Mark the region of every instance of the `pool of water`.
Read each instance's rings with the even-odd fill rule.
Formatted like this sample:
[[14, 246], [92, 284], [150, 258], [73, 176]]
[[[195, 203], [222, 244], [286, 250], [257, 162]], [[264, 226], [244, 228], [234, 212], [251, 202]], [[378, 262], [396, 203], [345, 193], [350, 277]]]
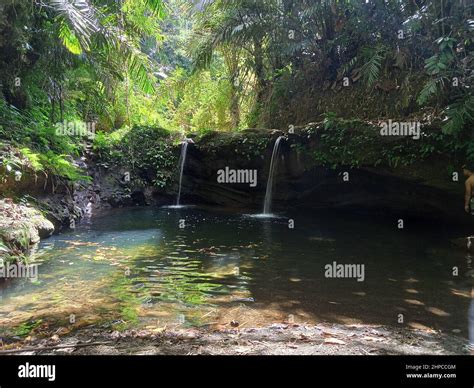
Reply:
[[[74, 230], [43, 241], [34, 261], [39, 264], [37, 281], [18, 279], [0, 290], [0, 329], [18, 334], [34, 326], [57, 327], [77, 327], [94, 324], [109, 328], [143, 328], [160, 330], [166, 327], [220, 327], [234, 320], [244, 327], [261, 326], [277, 322], [375, 324], [441, 330], [467, 336], [470, 289], [469, 281], [470, 259], [462, 249], [455, 248], [448, 239], [460, 235], [448, 228], [432, 225], [406, 223], [404, 230], [397, 229], [397, 219], [329, 213], [294, 213], [268, 218], [222, 210], [193, 208], [144, 208], [116, 210], [81, 224]], [[333, 264], [364, 264], [364, 279], [327, 277], [326, 265]], [[459, 276], [453, 276], [453, 267], [459, 268]]]

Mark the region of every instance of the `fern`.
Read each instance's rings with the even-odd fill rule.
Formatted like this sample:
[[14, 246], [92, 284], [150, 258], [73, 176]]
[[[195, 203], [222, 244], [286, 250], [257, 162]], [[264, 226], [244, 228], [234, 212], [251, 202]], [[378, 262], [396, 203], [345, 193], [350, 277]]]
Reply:
[[40, 155], [37, 153], [32, 152], [29, 148], [25, 147], [25, 148], [20, 149], [21, 154], [28, 160], [33, 170], [37, 172], [39, 171], [43, 171], [44, 169], [40, 159]]
[[425, 104], [431, 97], [438, 94], [440, 90], [443, 83], [443, 79], [441, 78], [436, 78], [428, 80], [421, 91], [417, 100], [418, 104], [421, 105]]
[[362, 66], [360, 71], [368, 86], [372, 86], [379, 77], [382, 64], [386, 54], [386, 50], [384, 46], [374, 48], [364, 48], [362, 51], [362, 58], [368, 58]]

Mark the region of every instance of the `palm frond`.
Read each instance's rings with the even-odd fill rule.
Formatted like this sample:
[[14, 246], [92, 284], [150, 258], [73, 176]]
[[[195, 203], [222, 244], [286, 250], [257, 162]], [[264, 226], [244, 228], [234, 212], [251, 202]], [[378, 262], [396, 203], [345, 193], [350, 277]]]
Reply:
[[157, 16], [163, 19], [166, 15], [166, 5], [163, 0], [144, 0], [147, 7]]
[[361, 69], [363, 76], [366, 81], [368, 86], [372, 86], [379, 77], [380, 72], [385, 55], [385, 48], [383, 47], [373, 49], [371, 48], [367, 48], [363, 50], [363, 56], [369, 58], [364, 64]]
[[63, 18], [67, 21], [79, 40], [83, 46], [88, 47], [90, 44], [91, 35], [99, 30], [99, 22], [94, 13], [94, 9], [87, 0], [49, 0], [49, 3], [54, 10]]
[[59, 37], [66, 48], [72, 53], [77, 55], [81, 54], [83, 50], [80, 42], [74, 32], [70, 29], [68, 24], [62, 19], [59, 24]]
[[430, 79], [426, 82], [417, 99], [418, 104], [421, 105], [425, 104], [429, 99], [438, 94], [443, 86], [445, 81], [444, 77], [438, 77], [436, 78], [432, 78]]
[[101, 63], [106, 64], [111, 63], [116, 70], [116, 75], [119, 79], [123, 78], [119, 69], [124, 65], [128, 69], [130, 76], [141, 90], [147, 94], [151, 94], [155, 92], [155, 81], [152, 74], [150, 61], [148, 57], [135, 46], [119, 28], [113, 27], [104, 27], [102, 33], [102, 37], [96, 41], [97, 48], [96, 52], [101, 53]]

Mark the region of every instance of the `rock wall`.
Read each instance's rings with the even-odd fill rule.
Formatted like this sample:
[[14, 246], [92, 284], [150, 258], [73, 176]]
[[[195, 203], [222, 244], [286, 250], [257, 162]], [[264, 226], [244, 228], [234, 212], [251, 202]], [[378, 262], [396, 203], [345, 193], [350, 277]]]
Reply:
[[[356, 168], [342, 165], [334, 169], [319, 164], [315, 157], [319, 149], [318, 139], [297, 134], [287, 136], [286, 140], [282, 142], [273, 193], [273, 208], [283, 210], [289, 207], [346, 209], [351, 211], [372, 212], [427, 219], [432, 219], [474, 226], [474, 220], [464, 212], [463, 205], [464, 186], [462, 175], [457, 182], [453, 181], [445, 169], [447, 161], [440, 158], [419, 162], [407, 167], [390, 168], [386, 166], [362, 165]], [[188, 203], [260, 209], [263, 205], [270, 161], [274, 143], [281, 131], [249, 130], [234, 135], [216, 134], [204, 137], [188, 148], [188, 156], [183, 183], [183, 200]], [[223, 184], [217, 182], [217, 171], [226, 167], [233, 169], [256, 169], [258, 173], [258, 183], [256, 187], [251, 187], [247, 184]], [[260, 142], [256, 147], [257, 138]]]
[[[1, 246], [0, 255], [8, 259], [21, 258], [27, 256], [41, 239], [71, 227], [86, 215], [90, 197], [90, 184], [86, 182], [72, 184], [56, 176], [34, 170], [27, 160], [23, 159], [15, 148], [7, 145], [7, 151], [12, 155], [16, 156], [15, 170], [8, 168], [9, 163], [0, 163], [0, 242]], [[74, 162], [80, 167], [88, 168], [81, 158]], [[5, 158], [0, 158], [0, 162], [4, 162]]]
[[[277, 130], [261, 130], [251, 129], [240, 132], [226, 133], [209, 133], [203, 136], [194, 136], [194, 143], [189, 145], [183, 180], [182, 204], [202, 204], [250, 210], [257, 212], [262, 209], [274, 143], [278, 136], [283, 135], [274, 184], [272, 208], [277, 212], [296, 207], [307, 209], [337, 209], [365, 213], [379, 213], [395, 217], [411, 217], [465, 225], [472, 228], [474, 224], [474, 219], [465, 213], [463, 207], [464, 186], [462, 175], [457, 182], [452, 180], [446, 167], [452, 161], [449, 156], [424, 159], [410, 165], [391, 168], [386, 164], [364, 163], [355, 168], [341, 163], [334, 169], [320, 162], [318, 155], [322, 153], [320, 133], [309, 134], [298, 127], [294, 134], [285, 134]], [[30, 205], [40, 211], [33, 219], [44, 217], [40, 222], [46, 229], [31, 222], [31, 244], [37, 241], [38, 237], [52, 234], [50, 224], [54, 225], [54, 232], [69, 228], [72, 220], [77, 221], [85, 216], [92, 216], [103, 208], [152, 205], [159, 206], [174, 204], [178, 187], [178, 165], [176, 167], [174, 183], [162, 188], [154, 187], [153, 178], [157, 171], [144, 169], [126, 180], [127, 166], [109, 166], [99, 162], [93, 154], [76, 162], [92, 179], [92, 183], [65, 184], [58, 180], [24, 167], [19, 181], [12, 175], [1, 171], [0, 198], [19, 198], [27, 194], [32, 198]], [[257, 181], [255, 187], [245, 183], [218, 183], [218, 171], [227, 167], [231, 169], [257, 170]], [[11, 220], [8, 211], [1, 211], [0, 220], [5, 226]], [[173, 151], [176, 159], [181, 150], [178, 144]], [[18, 208], [19, 214], [28, 213], [31, 209]]]

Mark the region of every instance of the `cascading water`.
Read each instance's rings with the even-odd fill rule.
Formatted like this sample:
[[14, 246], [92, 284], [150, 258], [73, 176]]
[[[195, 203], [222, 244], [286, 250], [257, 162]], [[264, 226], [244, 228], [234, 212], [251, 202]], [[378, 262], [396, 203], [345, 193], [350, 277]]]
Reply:
[[179, 161], [180, 170], [179, 185], [178, 193], [177, 197], [176, 206], [180, 206], [180, 201], [182, 185], [182, 181], [184, 168], [186, 159], [188, 145], [188, 141], [187, 139], [182, 143], [181, 152], [181, 153]]
[[285, 137], [279, 136], [276, 140], [273, 151], [271, 160], [270, 167], [265, 196], [263, 214], [266, 215], [270, 215], [271, 213], [272, 194], [274, 175], [275, 174], [278, 160], [280, 144], [281, 140]]

